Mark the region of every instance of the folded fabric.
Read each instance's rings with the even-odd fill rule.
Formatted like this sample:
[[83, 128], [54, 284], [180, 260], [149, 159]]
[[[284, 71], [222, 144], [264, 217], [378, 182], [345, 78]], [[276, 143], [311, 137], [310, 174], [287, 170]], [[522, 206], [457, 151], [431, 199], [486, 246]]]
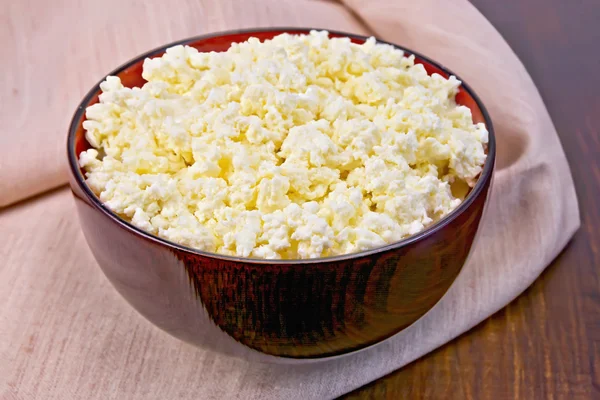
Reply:
[[[529, 75], [500, 35], [467, 0], [346, 0], [339, 2], [312, 0], [221, 0], [150, 0], [143, 2], [64, 0], [50, 3], [40, 0], [7, 3], [8, 23], [0, 25], [0, 40], [8, 56], [0, 82], [0, 197], [0, 260], [0, 399], [223, 399], [318, 399], [339, 396], [399, 368], [459, 335], [504, 306], [529, 286], [560, 251], [579, 226], [579, 211], [569, 168], [548, 113]], [[180, 342], [152, 326], [124, 302], [103, 276], [86, 245], [67, 188], [45, 192], [66, 182], [64, 150], [67, 124], [82, 95], [105, 73], [138, 54], [167, 42], [212, 31], [269, 25], [276, 26], [311, 26], [373, 35], [418, 51], [446, 65], [470, 83], [486, 105], [495, 124], [498, 146], [497, 171], [489, 204], [473, 254], [453, 286], [438, 305], [410, 328], [369, 350], [337, 360], [302, 366], [278, 366], [248, 363]]]

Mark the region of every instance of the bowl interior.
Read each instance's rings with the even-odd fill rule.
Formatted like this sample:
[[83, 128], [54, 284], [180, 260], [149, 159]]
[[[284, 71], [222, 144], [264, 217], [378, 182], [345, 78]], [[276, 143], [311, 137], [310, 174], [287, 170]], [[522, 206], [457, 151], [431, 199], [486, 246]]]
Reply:
[[[476, 184], [469, 192], [460, 206], [438, 221], [419, 233], [397, 242], [381, 247], [349, 255], [344, 255], [306, 260], [268, 260], [270, 264], [297, 262], [306, 264], [319, 262], [320, 260], [346, 258], [384, 250], [391, 246], [400, 247], [427, 235], [465, 210], [481, 190], [492, 173], [495, 156], [495, 140], [490, 118], [482, 104], [475, 94], [461, 78], [439, 64], [416, 52], [378, 39], [378, 43], [387, 43], [403, 51], [407, 55], [415, 55], [415, 64], [422, 64], [429, 75], [436, 73], [447, 78], [453, 74], [462, 82], [455, 99], [457, 104], [470, 108], [473, 123], [485, 123], [489, 133], [489, 142], [486, 149], [488, 157]], [[263, 41], [283, 33], [298, 34], [309, 34], [312, 28], [265, 28], [217, 33], [183, 40], [169, 44], [148, 52], [126, 63], [107, 75], [118, 76], [125, 87], [140, 87], [146, 82], [142, 77], [143, 62], [147, 58], [154, 58], [162, 56], [167, 48], [180, 44], [193, 47], [202, 52], [224, 52], [234, 43], [244, 42], [253, 36]], [[85, 118], [85, 108], [98, 102], [101, 91], [99, 82], [88, 94], [81, 103], [71, 123], [67, 145], [70, 164], [78, 184], [96, 206], [101, 206], [101, 202], [85, 184], [85, 171], [79, 167], [77, 161], [81, 152], [92, 148], [85, 136], [83, 125]], [[224, 256], [193, 249], [150, 235], [155, 239], [168, 245], [205, 255], [209, 255], [219, 258], [231, 258], [243, 261], [262, 263], [266, 260]], [[342, 32], [329, 31], [329, 37], [346, 37], [355, 43], [362, 44], [369, 38]], [[115, 219], [125, 224], [128, 228], [143, 234], [148, 235], [106, 209], [101, 207], [106, 212]]]

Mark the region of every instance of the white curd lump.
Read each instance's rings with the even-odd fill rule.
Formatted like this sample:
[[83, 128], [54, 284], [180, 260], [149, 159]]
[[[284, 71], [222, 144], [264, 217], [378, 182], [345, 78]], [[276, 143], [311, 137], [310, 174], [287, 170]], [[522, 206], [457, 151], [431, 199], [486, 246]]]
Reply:
[[256, 37], [231, 46], [227, 52], [203, 53], [182, 45], [169, 48], [162, 57], [144, 60], [143, 77], [147, 82], [140, 88], [125, 88], [118, 77], [108, 76], [101, 86], [100, 102], [86, 108], [85, 136], [93, 148], [80, 154], [79, 164], [86, 172], [86, 182], [108, 208], [139, 228], [170, 241], [201, 250], [236, 256], [272, 259], [304, 259], [352, 253], [392, 243], [419, 232], [457, 207], [482, 170], [488, 133], [483, 123], [473, 124], [470, 110], [454, 101], [460, 82], [454, 77], [428, 76], [423, 66], [390, 45], [378, 44], [373, 37], [360, 46], [345, 38], [329, 38], [327, 31], [314, 31], [307, 35], [283, 34], [261, 43]]

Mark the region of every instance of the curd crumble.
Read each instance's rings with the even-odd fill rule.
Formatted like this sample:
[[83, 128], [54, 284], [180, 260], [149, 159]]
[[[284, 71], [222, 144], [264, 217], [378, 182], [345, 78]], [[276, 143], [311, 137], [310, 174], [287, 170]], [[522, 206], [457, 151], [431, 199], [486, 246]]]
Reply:
[[485, 163], [488, 134], [484, 124], [473, 124], [470, 109], [456, 104], [454, 99], [461, 82], [454, 77], [428, 76], [423, 66], [390, 45], [376, 43], [373, 37], [360, 46], [345, 38], [329, 38], [326, 30], [305, 35], [283, 34], [262, 42], [255, 38], [232, 45], [227, 52], [202, 53], [189, 46], [170, 47], [162, 57], [144, 60], [143, 77], [147, 82], [140, 88], [125, 88], [118, 77], [110, 76], [101, 84], [100, 102], [87, 108], [84, 126], [91, 149], [80, 153], [79, 164], [86, 172], [86, 182], [108, 208], [143, 230], [176, 243], [211, 252], [237, 256], [276, 259], [314, 258], [357, 252], [401, 240], [420, 231], [458, 207], [468, 186], [473, 186]]

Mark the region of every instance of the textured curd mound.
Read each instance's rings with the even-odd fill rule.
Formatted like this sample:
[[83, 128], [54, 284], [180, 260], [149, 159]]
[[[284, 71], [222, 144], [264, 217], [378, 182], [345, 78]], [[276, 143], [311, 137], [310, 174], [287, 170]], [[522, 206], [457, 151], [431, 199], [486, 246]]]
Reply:
[[148, 82], [141, 88], [124, 88], [118, 78], [109, 76], [101, 85], [100, 102], [87, 108], [84, 126], [91, 149], [81, 153], [79, 161], [89, 186], [106, 206], [139, 228], [176, 243], [211, 252], [238, 256], [276, 259], [313, 258], [357, 252], [394, 242], [419, 232], [457, 207], [469, 185], [473, 185], [484, 164], [488, 132], [483, 124], [473, 124], [470, 110], [454, 101], [460, 82], [453, 77], [428, 76], [423, 66], [390, 45], [379, 44], [372, 38], [360, 46], [345, 38], [329, 38], [326, 31], [300, 35], [283, 34], [262, 43], [254, 37], [221, 53], [202, 53], [190, 47], [174, 46], [161, 58], [145, 59], [142, 76]]

